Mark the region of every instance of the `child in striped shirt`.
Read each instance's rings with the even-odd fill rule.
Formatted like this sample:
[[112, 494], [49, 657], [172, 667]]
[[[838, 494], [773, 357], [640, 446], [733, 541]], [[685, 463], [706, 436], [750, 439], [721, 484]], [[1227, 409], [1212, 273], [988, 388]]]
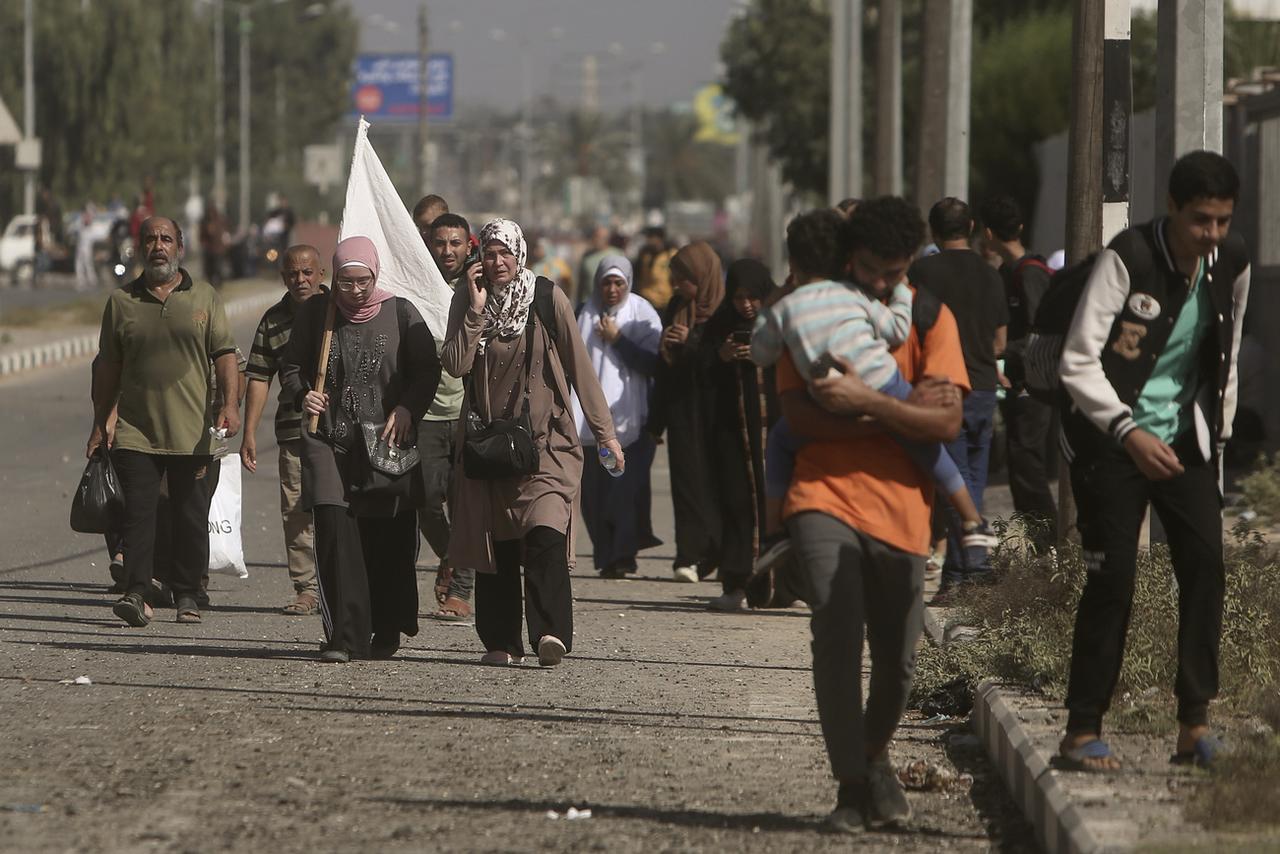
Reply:
[[[907, 399], [913, 387], [903, 378], [890, 351], [907, 340], [912, 324], [913, 289], [904, 281], [895, 285], [888, 304], [880, 302], [857, 285], [824, 277], [844, 267], [838, 258], [824, 258], [821, 247], [828, 242], [822, 233], [836, 227], [825, 219], [835, 214], [824, 209], [797, 217], [788, 228], [788, 247], [796, 289], [759, 314], [751, 339], [751, 360], [761, 366], [773, 365], [787, 351], [801, 375], [815, 380], [837, 369], [830, 357], [842, 357], [868, 386], [898, 399]], [[991, 549], [997, 542], [970, 495], [960, 471], [941, 443], [916, 441], [895, 437], [913, 460], [937, 482], [963, 520], [962, 546]], [[794, 466], [795, 455], [804, 442], [793, 434], [784, 417], [769, 434], [766, 450], [766, 494], [769, 525], [777, 525]], [[757, 569], [778, 562], [772, 548], [758, 560]]]

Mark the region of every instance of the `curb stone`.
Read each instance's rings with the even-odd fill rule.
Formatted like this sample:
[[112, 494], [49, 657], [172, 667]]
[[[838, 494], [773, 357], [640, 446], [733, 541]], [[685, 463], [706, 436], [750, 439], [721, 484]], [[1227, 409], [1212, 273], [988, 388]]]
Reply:
[[[42, 367], [50, 366], [96, 355], [98, 347], [98, 335], [94, 333], [62, 339], [0, 356], [0, 377], [9, 376]], [[237, 298], [226, 303], [225, 310], [229, 318], [264, 308], [280, 299], [279, 293], [269, 292]]]
[[[997, 683], [987, 680], [978, 685], [970, 721], [989, 759], [1004, 781], [1008, 791], [1034, 829], [1036, 840], [1048, 854], [1092, 854], [1105, 850], [1087, 826], [1081, 813], [1075, 806], [1021, 725], [1016, 714], [1005, 701]], [[924, 628], [932, 641], [940, 647], [948, 642], [947, 629], [935, 608], [925, 607], [924, 612]]]

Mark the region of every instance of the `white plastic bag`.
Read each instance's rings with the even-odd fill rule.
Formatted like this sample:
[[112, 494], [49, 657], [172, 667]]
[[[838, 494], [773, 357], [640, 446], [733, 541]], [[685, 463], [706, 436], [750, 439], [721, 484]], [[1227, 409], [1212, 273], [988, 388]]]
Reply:
[[215, 463], [221, 466], [218, 485], [211, 502], [208, 521], [209, 537], [209, 570], [234, 574], [243, 579], [248, 577], [243, 551], [241, 532], [242, 507], [241, 502], [241, 472], [239, 454], [230, 453]]

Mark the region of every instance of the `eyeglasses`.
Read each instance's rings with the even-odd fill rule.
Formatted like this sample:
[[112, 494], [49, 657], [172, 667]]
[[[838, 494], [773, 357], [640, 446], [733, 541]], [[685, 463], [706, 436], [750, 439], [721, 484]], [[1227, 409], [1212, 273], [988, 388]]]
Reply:
[[367, 291], [372, 286], [374, 279], [371, 275], [355, 279], [340, 278], [336, 280], [337, 289], [347, 292], [358, 290], [361, 291]]

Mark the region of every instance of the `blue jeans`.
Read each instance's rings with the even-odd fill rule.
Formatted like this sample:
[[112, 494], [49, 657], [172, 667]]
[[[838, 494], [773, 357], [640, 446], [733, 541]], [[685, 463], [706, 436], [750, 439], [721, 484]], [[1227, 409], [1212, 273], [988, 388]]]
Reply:
[[[996, 403], [996, 391], [970, 391], [964, 400], [962, 427], [958, 437], [947, 445], [947, 450], [959, 469], [974, 503], [980, 513], [983, 507], [983, 495], [986, 485]], [[948, 525], [948, 548], [943, 570], [943, 583], [952, 583], [975, 579], [989, 572], [990, 566], [984, 549], [964, 550], [961, 545], [962, 526], [959, 514], [948, 504], [946, 508], [946, 517]]]

